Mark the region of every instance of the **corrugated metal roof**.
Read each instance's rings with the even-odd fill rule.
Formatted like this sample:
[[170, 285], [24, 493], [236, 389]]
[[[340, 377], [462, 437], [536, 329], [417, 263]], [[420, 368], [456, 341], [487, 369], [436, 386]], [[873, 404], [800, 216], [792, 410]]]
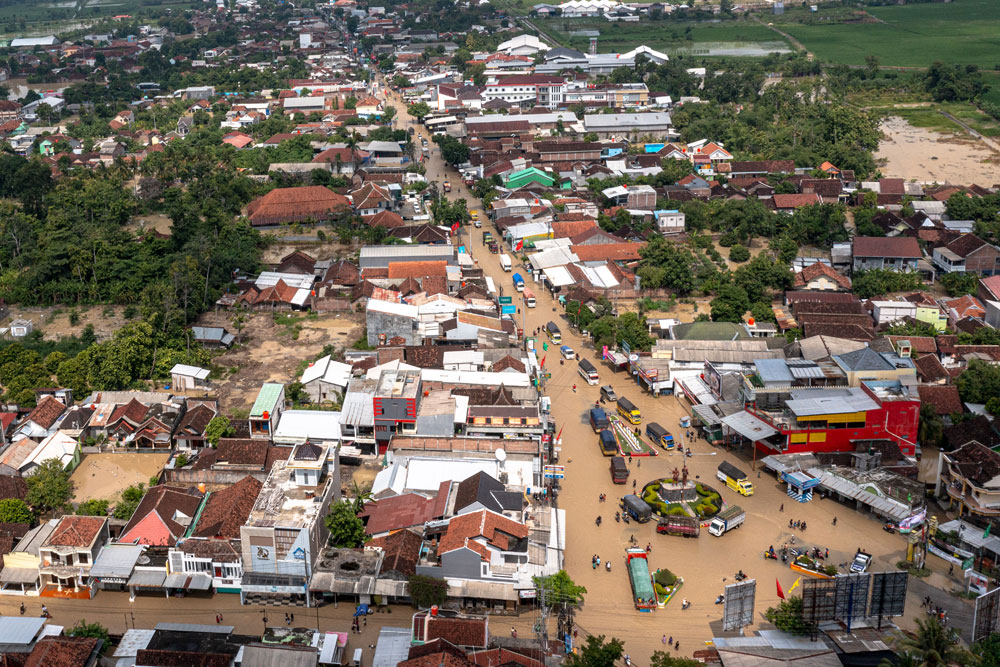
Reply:
[[823, 378], [825, 375], [823, 369], [814, 362], [809, 360], [788, 360], [787, 366], [793, 378], [798, 379], [804, 379]]
[[808, 472], [821, 480], [819, 485], [851, 498], [871, 507], [882, 514], [898, 520], [906, 519], [909, 515], [908, 510], [900, 505], [875, 495], [865, 490], [853, 482], [816, 468], [811, 468]]
[[786, 383], [791, 383], [794, 378], [784, 359], [775, 358], [773, 359], [756, 359], [754, 362], [758, 375], [763, 382]]
[[113, 654], [113, 657], [120, 658], [130, 657], [135, 658], [138, 651], [146, 648], [154, 635], [156, 631], [152, 629], [127, 629]]
[[11, 644], [30, 645], [39, 634], [46, 622], [45, 618], [29, 617], [0, 616], [0, 635], [4, 644]]
[[273, 411], [284, 389], [284, 385], [279, 383], [265, 383], [262, 387], [251, 409], [250, 414], [251, 417], [261, 417], [265, 411]]
[[793, 398], [786, 401], [786, 407], [797, 416], [809, 416], [855, 412], [863, 412], [877, 409], [879, 405], [859, 388], [831, 389], [803, 390], [790, 392]]
[[742, 411], [727, 416], [721, 419], [721, 423], [746, 438], [754, 442], [766, 439], [777, 434], [779, 432], [757, 417], [746, 411]]
[[[394, 667], [399, 663], [407, 659], [409, 654], [411, 632], [408, 627], [382, 627], [379, 634], [373, 659], [372, 667]], [[377, 583], [375, 591], [379, 589]]]
[[124, 544], [113, 543], [104, 546], [92, 565], [90, 572], [91, 577], [126, 577], [130, 576], [135, 565], [145, 548], [143, 545]]

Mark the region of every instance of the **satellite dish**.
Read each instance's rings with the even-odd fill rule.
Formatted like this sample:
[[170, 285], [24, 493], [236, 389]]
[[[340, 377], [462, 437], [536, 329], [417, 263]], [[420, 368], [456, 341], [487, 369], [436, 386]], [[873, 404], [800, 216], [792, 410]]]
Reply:
[[498, 448], [495, 452], [495, 457], [498, 461], [502, 462], [506, 460], [507, 456], [505, 450], [502, 448]]

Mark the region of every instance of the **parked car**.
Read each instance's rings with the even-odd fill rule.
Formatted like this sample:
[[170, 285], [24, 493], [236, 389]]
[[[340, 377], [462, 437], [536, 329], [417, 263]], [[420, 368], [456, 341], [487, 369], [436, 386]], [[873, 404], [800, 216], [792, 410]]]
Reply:
[[872, 560], [872, 555], [866, 552], [859, 550], [856, 554], [850, 568], [851, 573], [861, 573], [866, 571], [870, 565]]
[[564, 359], [569, 360], [575, 359], [575, 353], [573, 349], [569, 346], [563, 345], [560, 349], [561, 354]]

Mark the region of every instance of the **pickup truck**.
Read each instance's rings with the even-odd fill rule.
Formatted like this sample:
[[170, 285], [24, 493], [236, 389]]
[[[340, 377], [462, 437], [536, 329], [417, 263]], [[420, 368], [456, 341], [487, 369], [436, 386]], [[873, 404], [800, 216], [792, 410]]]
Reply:
[[615, 391], [611, 385], [605, 385], [600, 388], [600, 394], [608, 401], [613, 402], [617, 402], [618, 398]]
[[720, 537], [725, 533], [741, 525], [745, 520], [746, 513], [738, 506], [732, 506], [718, 514], [713, 518], [709, 526], [708, 530], [713, 536]]
[[872, 560], [872, 555], [866, 552], [859, 550], [855, 556], [850, 567], [850, 571], [853, 573], [861, 573], [866, 571], [870, 565]]
[[700, 533], [700, 522], [696, 517], [684, 516], [668, 516], [659, 520], [656, 529], [657, 533], [673, 535], [680, 535], [684, 537], [698, 537]]
[[561, 356], [567, 360], [571, 360], [575, 359], [575, 353], [573, 349], [569, 346], [563, 345], [560, 349]]

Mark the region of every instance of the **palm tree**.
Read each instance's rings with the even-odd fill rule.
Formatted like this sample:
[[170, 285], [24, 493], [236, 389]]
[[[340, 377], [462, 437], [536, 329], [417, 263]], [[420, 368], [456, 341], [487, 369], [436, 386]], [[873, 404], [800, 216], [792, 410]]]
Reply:
[[902, 636], [896, 641], [894, 646], [901, 655], [905, 655], [912, 659], [914, 664], [923, 667], [947, 667], [953, 665], [977, 665], [979, 658], [960, 645], [953, 631], [944, 627], [937, 618], [933, 616], [927, 619], [916, 619], [917, 630], [915, 634]]
[[351, 493], [353, 497], [354, 510], [356, 514], [360, 512], [366, 502], [373, 499], [373, 496], [371, 492], [371, 487], [363, 487], [356, 481], [352, 481], [351, 488]]

